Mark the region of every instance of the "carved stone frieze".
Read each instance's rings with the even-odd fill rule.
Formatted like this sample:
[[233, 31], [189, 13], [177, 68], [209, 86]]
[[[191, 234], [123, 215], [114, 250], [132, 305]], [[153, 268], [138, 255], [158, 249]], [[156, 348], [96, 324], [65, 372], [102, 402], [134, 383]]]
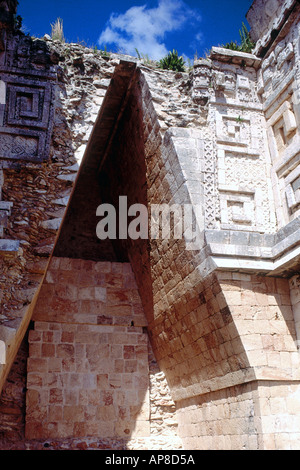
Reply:
[[35, 41], [21, 34], [15, 34], [7, 33], [5, 44], [5, 49], [0, 55], [0, 156], [2, 167], [8, 167], [16, 162], [30, 162], [39, 163], [48, 159], [54, 108], [54, 90], [56, 75], [51, 65], [45, 42], [39, 40]]
[[200, 105], [204, 105], [208, 102], [210, 95], [209, 91], [211, 87], [211, 76], [212, 78], [211, 62], [205, 59], [201, 59], [196, 61], [194, 66], [193, 75], [193, 100]]

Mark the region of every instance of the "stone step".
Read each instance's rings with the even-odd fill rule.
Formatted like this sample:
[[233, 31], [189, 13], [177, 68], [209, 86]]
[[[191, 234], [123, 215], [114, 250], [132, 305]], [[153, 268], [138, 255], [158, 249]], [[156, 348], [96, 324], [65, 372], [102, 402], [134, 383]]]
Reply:
[[12, 255], [17, 254], [19, 250], [20, 242], [16, 240], [2, 239], [0, 239], [0, 255]]
[[11, 209], [13, 205], [13, 203], [8, 201], [0, 201], [0, 211], [5, 211], [9, 214], [7, 215], [11, 215]]

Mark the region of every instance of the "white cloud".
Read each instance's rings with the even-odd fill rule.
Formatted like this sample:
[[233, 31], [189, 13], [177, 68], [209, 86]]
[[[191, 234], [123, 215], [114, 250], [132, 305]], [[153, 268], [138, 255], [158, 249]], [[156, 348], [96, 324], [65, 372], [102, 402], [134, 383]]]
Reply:
[[204, 36], [202, 32], [200, 30], [194, 37], [189, 46], [192, 51], [193, 51], [194, 55], [198, 56], [199, 50], [199, 48], [201, 48], [204, 42]]
[[106, 28], [101, 34], [98, 41], [100, 46], [113, 45], [119, 50], [130, 55], [136, 55], [136, 49], [142, 54], [147, 55], [154, 60], [158, 60], [168, 53], [165, 43], [165, 34], [180, 30], [188, 21], [200, 21], [200, 17], [198, 13], [192, 10], [181, 0], [158, 0], [158, 6], [155, 8], [147, 8], [147, 5], [141, 6], [134, 6], [130, 8], [123, 14], [118, 14], [112, 13], [107, 24]]

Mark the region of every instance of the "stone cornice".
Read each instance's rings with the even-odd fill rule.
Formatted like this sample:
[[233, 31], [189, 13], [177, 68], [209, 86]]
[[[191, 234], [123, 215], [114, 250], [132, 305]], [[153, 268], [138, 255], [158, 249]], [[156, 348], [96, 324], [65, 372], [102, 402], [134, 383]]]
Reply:
[[248, 232], [217, 230], [209, 230], [204, 233], [210, 250], [210, 272], [217, 269], [235, 270], [243, 272], [252, 272], [284, 277], [289, 277], [299, 272], [300, 258], [300, 217], [298, 217], [274, 234], [262, 234], [255, 232]]

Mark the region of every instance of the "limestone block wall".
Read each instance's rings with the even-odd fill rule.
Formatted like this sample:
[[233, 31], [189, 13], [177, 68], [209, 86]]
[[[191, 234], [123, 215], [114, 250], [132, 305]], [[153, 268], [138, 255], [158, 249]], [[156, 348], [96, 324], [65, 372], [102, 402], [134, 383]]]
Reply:
[[191, 398], [183, 402], [183, 408], [178, 410], [179, 424], [184, 433], [183, 444], [185, 448], [195, 448], [203, 450], [211, 449], [218, 450], [248, 450], [272, 450], [276, 449], [285, 450], [299, 449], [299, 384], [295, 383], [260, 381], [228, 388], [206, 394], [196, 398]]
[[257, 388], [255, 384], [238, 385], [207, 393], [200, 396], [183, 400], [178, 411], [179, 421], [180, 426], [184, 435], [183, 442], [185, 448], [193, 448], [201, 450], [213, 449], [216, 450], [248, 450], [246, 449], [257, 450], [262, 448], [259, 443], [260, 418], [255, 415], [259, 415], [259, 406], [257, 398]]
[[[223, 389], [227, 391], [231, 386], [253, 380], [255, 376], [236, 328], [231, 311], [218, 280], [214, 275], [204, 277], [207, 254], [204, 239], [200, 237], [201, 241], [195, 251], [188, 251], [184, 240], [151, 240], [150, 264], [152, 281], [153, 313], [147, 320], [154, 352], [160, 366], [165, 372], [179, 414], [179, 432], [186, 448], [204, 448], [208, 443], [205, 437], [205, 426], [210, 427], [211, 396], [206, 415], [202, 415], [205, 405], [193, 408], [190, 415], [189, 400], [204, 404], [208, 391]], [[177, 202], [184, 203], [203, 204], [205, 193], [204, 177], [215, 177], [215, 170], [212, 165], [210, 171], [205, 170], [205, 158], [209, 159], [208, 147], [214, 152], [213, 134], [208, 134], [206, 129], [193, 130], [173, 128], [166, 131], [161, 145], [156, 145], [156, 152], [151, 151], [149, 159], [147, 141], [145, 146], [148, 184], [148, 205], [161, 202], [172, 204]], [[145, 116], [151, 115], [152, 127], [155, 127], [155, 116], [146, 100], [148, 85], [143, 81], [142, 94]], [[248, 410], [239, 405], [241, 389], [237, 386], [235, 390], [240, 416], [240, 422], [245, 422]], [[239, 448], [234, 436], [230, 436], [228, 441], [222, 440], [223, 448]], [[252, 443], [248, 427], [244, 424], [244, 437], [250, 447]], [[227, 434], [228, 421], [223, 426], [219, 421], [219, 430], [223, 437]], [[242, 432], [233, 418], [231, 424], [235, 436]], [[198, 220], [200, 229], [204, 229], [206, 221], [204, 212]], [[253, 440], [257, 439], [253, 430]], [[141, 289], [141, 298], [145, 292]], [[133, 263], [133, 271], [137, 267]], [[211, 434], [215, 436], [214, 432], [210, 429]], [[143, 287], [142, 281], [138, 284]]]
[[257, 378], [284, 379], [299, 379], [298, 372], [299, 355], [297, 349], [297, 340], [293, 313], [290, 296], [289, 284], [286, 279], [272, 278], [233, 273], [223, 273], [218, 276], [225, 297], [231, 309], [239, 336], [244, 344], [249, 361], [253, 367]]
[[[147, 325], [131, 268], [128, 263], [93, 262], [76, 259], [52, 258], [33, 316], [34, 328], [29, 333], [29, 353], [27, 377], [26, 412], [26, 427], [25, 436], [27, 441], [38, 440], [57, 439], [55, 440], [97, 438], [98, 445], [108, 439], [123, 445], [133, 445], [134, 439], [140, 439], [140, 445], [136, 440], [136, 446], [146, 446], [147, 439], [152, 445], [177, 446], [181, 443], [176, 434], [176, 422], [174, 405], [168, 397], [168, 390], [161, 385], [164, 379], [159, 370], [155, 371], [153, 362], [151, 374], [153, 378], [158, 374], [159, 387], [152, 381], [150, 397], [150, 373], [149, 369]], [[155, 412], [169, 409], [166, 422], [157, 423]]]
[[[1, 261], [1, 307], [0, 322], [13, 329], [16, 336], [16, 341], [8, 358], [13, 358], [27, 329], [35, 294], [40, 285], [47, 266], [47, 262], [54, 246], [57, 233], [63, 219], [75, 179], [97, 116], [116, 66], [121, 58], [113, 53], [109, 58], [77, 44], [63, 44], [58, 41], [52, 41], [48, 35], [43, 40], [35, 41], [18, 33], [17, 37], [11, 32], [5, 39], [6, 48], [0, 53], [4, 64], [14, 53], [14, 72], [20, 68], [23, 73], [44, 67], [51, 72], [52, 98], [51, 106], [53, 132], [48, 137], [48, 157], [42, 165], [30, 161], [24, 165], [13, 163], [7, 164], [8, 155], [4, 155], [5, 166], [0, 181], [2, 195], [0, 212], [5, 216], [1, 228], [4, 238], [0, 240]], [[187, 73], [178, 75], [167, 71], [163, 72], [144, 67], [145, 73], [151, 82], [153, 89], [148, 98], [156, 107], [162, 128], [166, 129], [180, 120], [181, 124], [195, 126], [199, 121], [199, 115], [192, 109], [193, 103], [189, 95], [189, 78]], [[150, 137], [148, 143], [150, 149], [154, 141], [155, 131], [149, 126]], [[8, 362], [7, 367], [1, 366], [2, 374], [2, 387], [9, 368]], [[38, 56], [41, 62], [37, 67], [30, 61]], [[178, 108], [172, 109], [171, 101], [177, 99]], [[164, 88], [164, 96], [159, 95]], [[199, 112], [201, 107], [194, 106]], [[187, 95], [180, 93], [187, 90]], [[37, 54], [31, 55], [33, 49]], [[180, 116], [177, 109], [181, 109]], [[163, 84], [158, 86], [157, 81]]]
[[230, 304], [236, 327], [257, 380], [256, 403], [254, 418], [261, 416], [260, 420], [256, 420], [259, 445], [266, 449], [277, 448], [293, 449], [299, 447], [299, 421], [298, 412], [300, 400], [299, 387], [299, 354], [296, 330], [296, 319], [293, 312], [289, 283], [286, 279], [252, 276], [245, 274], [229, 274], [222, 273], [220, 283], [226, 299]]
[[[252, 257], [258, 257], [249, 242], [252, 237], [253, 245], [259, 246], [259, 241], [275, 238], [277, 223], [273, 213], [273, 199], [271, 183], [269, 152], [264, 127], [264, 116], [259, 97], [255, 93], [255, 73], [253, 67], [254, 58], [250, 57], [249, 69], [229, 65], [239, 83], [246, 79], [241, 95], [236, 95], [236, 81], [231, 89], [221, 88], [217, 103], [211, 102], [211, 121], [214, 131], [203, 127], [197, 130], [173, 128], [166, 130], [160, 143], [157, 133], [153, 145], [148, 147], [149, 132], [145, 136], [146, 177], [148, 181], [148, 205], [162, 201], [171, 204], [175, 202], [201, 204], [214, 215], [213, 224], [218, 224], [218, 197], [220, 193], [220, 179], [236, 176], [233, 166], [226, 174], [227, 164], [216, 166], [216, 155], [237, 151], [235, 164], [238, 169], [239, 159], [244, 155], [237, 178], [230, 191], [236, 190], [236, 197], [226, 209], [238, 204], [240, 217], [233, 223], [219, 226], [227, 241], [239, 245], [240, 250], [229, 252], [220, 244], [220, 253], [240, 255], [239, 272], [220, 272], [215, 275], [208, 275], [212, 268], [209, 261], [210, 250], [202, 236], [197, 250], [189, 253], [183, 240], [151, 240], [150, 263], [152, 281], [153, 313], [147, 320], [155, 355], [166, 376], [180, 416], [179, 431], [185, 446], [198, 448], [213, 445], [222, 448], [265, 448], [282, 445], [286, 448], [298, 448], [297, 419], [297, 389], [299, 361], [295, 326], [288, 281], [284, 279], [266, 278], [243, 272], [248, 267], [242, 258], [252, 251]], [[236, 129], [227, 128], [215, 133], [216, 116], [225, 94], [227, 107], [244, 112], [248, 105], [252, 114], [249, 137], [236, 141]], [[247, 200], [239, 200], [241, 188], [236, 185], [243, 180], [242, 167], [246, 165], [245, 160], [249, 160], [249, 174], [253, 180], [247, 180], [247, 195], [251, 188], [264, 195], [264, 201], [257, 197], [254, 211], [260, 212], [259, 223], [242, 217], [242, 211], [247, 216]], [[156, 115], [148, 99], [148, 83], [140, 79], [144, 115], [153, 128], [157, 128]], [[224, 403], [230, 397], [230, 418], [217, 421], [212, 430], [210, 412], [215, 416]], [[276, 420], [276, 393], [279, 389], [285, 395], [286, 405], [284, 413]], [[266, 395], [260, 381], [265, 381], [270, 390], [267, 396], [271, 407], [268, 412], [263, 405]], [[204, 212], [198, 220], [200, 230], [209, 226], [208, 212]], [[233, 58], [216, 50], [214, 58], [223, 62]], [[142, 299], [145, 294], [142, 280], [137, 276]], [[188, 422], [190, 402], [192, 405], [192, 425]], [[240, 132], [238, 117], [232, 118], [232, 127], [236, 121]], [[270, 433], [269, 423], [278, 423]], [[206, 194], [209, 180], [213, 190]], [[133, 270], [138, 273], [138, 265], [133, 262]], [[255, 177], [255, 165], [261, 178]], [[214, 441], [215, 434], [222, 436]], [[243, 55], [238, 60], [249, 59]], [[248, 74], [252, 75], [252, 86]]]
[[[252, 276], [248, 274], [222, 272], [217, 275], [219, 283], [207, 279], [208, 284], [203, 293], [207, 303], [201, 306], [194, 301], [195, 310], [175, 323], [173, 315], [168, 318], [173, 325], [172, 330], [167, 328], [166, 323], [160, 328], [157, 342], [161, 341], [157, 353], [166, 371], [173, 395], [176, 400], [180, 434], [185, 448], [216, 449], [299, 449], [299, 355], [288, 280]], [[227, 306], [218, 311], [220, 303]], [[175, 305], [176, 318], [180, 315]], [[169, 334], [167, 343], [163, 338]], [[216, 288], [219, 292], [216, 297]]]

